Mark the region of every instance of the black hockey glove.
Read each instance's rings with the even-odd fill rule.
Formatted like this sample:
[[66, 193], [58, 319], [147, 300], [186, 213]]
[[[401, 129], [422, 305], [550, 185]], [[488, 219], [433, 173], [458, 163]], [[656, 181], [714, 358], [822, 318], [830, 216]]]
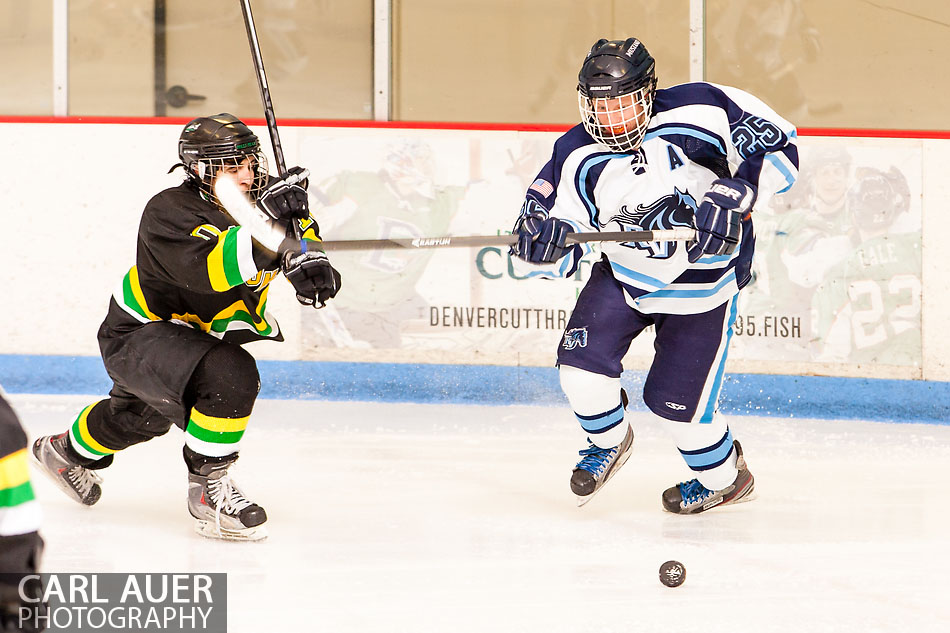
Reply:
[[695, 262], [705, 254], [718, 255], [727, 255], [734, 252], [739, 243], [742, 219], [750, 213], [756, 198], [756, 190], [751, 184], [743, 180], [734, 178], [724, 178], [713, 181], [695, 213], [694, 222], [697, 233], [695, 241], [690, 243], [687, 250], [689, 262]]
[[281, 268], [285, 276], [295, 288], [297, 300], [304, 305], [311, 305], [317, 308], [323, 307], [327, 300], [335, 297], [341, 286], [341, 275], [330, 263], [324, 251], [312, 251], [288, 250], [283, 252], [281, 259]]
[[575, 230], [570, 224], [557, 218], [549, 217], [546, 210], [535, 202], [529, 200], [526, 204], [527, 213], [523, 214], [516, 224], [514, 232], [518, 237], [518, 243], [513, 246], [512, 253], [523, 260], [533, 263], [552, 263], [561, 259], [571, 247], [565, 245], [567, 235]]
[[278, 178], [271, 181], [257, 200], [257, 206], [270, 217], [276, 220], [305, 219], [309, 217], [309, 204], [307, 192], [309, 170], [299, 167], [292, 167]]

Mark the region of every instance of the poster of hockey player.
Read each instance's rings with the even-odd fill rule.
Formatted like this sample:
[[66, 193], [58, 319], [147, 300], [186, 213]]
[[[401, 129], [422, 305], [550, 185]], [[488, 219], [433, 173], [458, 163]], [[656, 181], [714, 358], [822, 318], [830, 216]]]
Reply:
[[[376, 360], [387, 358], [387, 352], [431, 362], [452, 358], [470, 361], [509, 362], [524, 354], [546, 365], [547, 355], [537, 355], [539, 330], [552, 349], [566, 324], [576, 291], [570, 283], [552, 295], [549, 283], [522, 280], [514, 273], [506, 245], [481, 248], [405, 249], [335, 252], [332, 257], [343, 269], [358, 273], [342, 300], [317, 312], [304, 311], [303, 344], [305, 357], [336, 358], [335, 351], [372, 350]], [[328, 149], [329, 140], [315, 139], [307, 146], [310, 157], [332, 156], [335, 162], [318, 170], [327, 176], [310, 189], [315, 214], [327, 240], [348, 240], [506, 234], [540, 158], [551, 150], [546, 134], [504, 133], [475, 136], [462, 133], [430, 134], [411, 139], [370, 137]], [[378, 156], [378, 164], [367, 164], [367, 156]]]
[[[904, 149], [872, 140], [813, 139], [801, 144], [801, 176], [795, 188], [756, 208], [757, 252], [755, 279], [741, 299], [734, 331], [733, 359], [833, 365], [874, 363], [911, 368], [920, 364], [921, 205], [919, 152], [910, 141]], [[561, 334], [598, 249], [583, 262], [568, 285], [520, 278], [511, 264], [507, 247], [336, 252], [333, 259], [356, 280], [331, 308], [303, 312], [303, 357], [333, 360], [355, 350], [372, 351], [374, 360], [407, 359], [428, 362], [474, 362], [547, 365], [552, 361], [546, 353]], [[307, 136], [302, 144], [322, 177], [309, 191], [325, 239], [366, 239], [504, 234], [534, 175], [521, 166], [537, 163], [550, 149], [552, 133], [479, 133], [434, 131], [411, 138], [370, 136], [352, 142], [357, 131], [328, 137]], [[651, 353], [649, 336], [635, 342], [625, 364], [635, 369], [638, 355]]]
[[921, 315], [921, 215], [919, 181], [921, 170], [919, 154], [909, 147], [904, 151], [867, 140], [844, 143], [837, 139], [817, 139], [803, 145], [800, 180], [792, 190], [773, 199], [769, 207], [756, 209], [758, 251], [765, 255], [757, 261], [756, 280], [742, 300], [735, 330], [737, 357], [827, 363], [872, 363], [900, 366], [919, 366], [921, 359], [920, 321]]

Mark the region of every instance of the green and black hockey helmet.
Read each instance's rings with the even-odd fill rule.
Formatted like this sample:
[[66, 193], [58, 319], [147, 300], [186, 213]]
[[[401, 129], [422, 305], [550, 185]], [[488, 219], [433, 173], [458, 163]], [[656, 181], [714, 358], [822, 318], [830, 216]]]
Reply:
[[227, 113], [222, 113], [208, 117], [199, 117], [186, 124], [181, 133], [178, 145], [179, 157], [189, 179], [196, 183], [201, 191], [213, 201], [218, 202], [212, 188], [214, 180], [221, 168], [238, 166], [247, 161], [254, 173], [253, 183], [249, 189], [248, 196], [255, 201], [267, 181], [267, 162], [261, 150], [259, 138], [239, 118]]

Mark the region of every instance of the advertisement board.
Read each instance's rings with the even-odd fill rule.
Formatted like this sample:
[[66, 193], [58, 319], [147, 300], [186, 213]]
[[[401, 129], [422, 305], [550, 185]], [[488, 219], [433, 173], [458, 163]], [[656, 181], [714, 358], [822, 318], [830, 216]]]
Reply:
[[[800, 180], [790, 191], [756, 207], [754, 218], [757, 241], [753, 282], [741, 292], [728, 370], [747, 373], [804, 374], [948, 380], [946, 278], [939, 232], [922, 232], [923, 225], [939, 226], [950, 191], [937, 164], [950, 141], [934, 139], [800, 137]], [[599, 253], [597, 248], [567, 280], [521, 279], [504, 245], [478, 248], [396, 249], [331, 253], [343, 276], [343, 290], [323, 311], [298, 306], [289, 283], [274, 282], [267, 307], [280, 321], [287, 342], [253, 344], [249, 349], [260, 359], [471, 364], [550, 367], [574, 303]], [[0, 316], [5, 337], [0, 354], [98, 356], [95, 336], [113, 290], [134, 260], [135, 234], [141, 210], [152, 195], [181, 181], [180, 171], [168, 174], [180, 128], [172, 125], [76, 125], [8, 124], [5, 129], [11, 147], [23, 149], [53, 144], [64, 164], [109, 165], [116, 145], [136, 160], [137, 170], [106, 182], [82, 168], [57, 172], [54, 188], [28, 161], [16, 162], [3, 186], [2, 278], [8, 307]], [[548, 158], [558, 133], [536, 131], [286, 127], [282, 132], [288, 161], [311, 169], [309, 196], [325, 240], [506, 234], [511, 230], [528, 187]], [[645, 369], [653, 357], [649, 330], [633, 343], [623, 365], [628, 369]], [[54, 221], [61, 248], [54, 257], [36, 248]]]
[[[807, 139], [801, 145], [801, 175], [793, 189], [756, 208], [754, 220], [757, 239], [754, 282], [742, 291], [730, 358], [734, 360], [823, 364], [879, 364], [919, 368], [921, 361], [921, 172], [919, 142], [886, 140]], [[344, 274], [346, 288], [324, 311], [304, 312], [301, 334], [305, 358], [337, 358], [333, 350], [370, 350], [388, 359], [399, 357], [431, 362], [489, 362], [505, 364], [543, 364], [553, 362], [557, 342], [598, 252], [597, 248], [568, 280], [523, 279], [515, 272], [507, 247], [424, 250], [404, 249], [334, 253], [333, 260]], [[410, 136], [383, 138], [363, 132], [345, 132], [350, 139], [307, 137], [303, 152], [320, 176], [311, 189], [315, 212], [326, 239], [371, 239], [503, 234], [511, 230], [526, 190], [549, 155], [556, 134], [503, 133], [488, 135], [419, 131]], [[649, 331], [631, 347], [626, 366], [646, 366], [652, 353]]]

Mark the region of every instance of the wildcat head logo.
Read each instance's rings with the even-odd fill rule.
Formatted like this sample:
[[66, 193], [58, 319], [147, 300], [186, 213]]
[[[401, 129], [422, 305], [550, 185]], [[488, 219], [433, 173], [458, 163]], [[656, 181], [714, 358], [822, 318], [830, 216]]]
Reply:
[[[626, 205], [622, 206], [618, 214], [611, 216], [607, 223], [616, 222], [625, 231], [648, 230], [664, 230], [676, 227], [690, 227], [697, 204], [695, 199], [688, 193], [675, 188], [674, 193], [662, 197], [648, 205], [638, 205], [635, 211], [630, 211]], [[677, 242], [623, 242], [623, 246], [649, 251], [649, 258], [664, 259], [671, 257], [676, 252]]]
[[575, 328], [568, 330], [565, 332], [562, 346], [567, 350], [572, 350], [578, 347], [587, 347], [588, 335], [586, 326], [581, 328]]

